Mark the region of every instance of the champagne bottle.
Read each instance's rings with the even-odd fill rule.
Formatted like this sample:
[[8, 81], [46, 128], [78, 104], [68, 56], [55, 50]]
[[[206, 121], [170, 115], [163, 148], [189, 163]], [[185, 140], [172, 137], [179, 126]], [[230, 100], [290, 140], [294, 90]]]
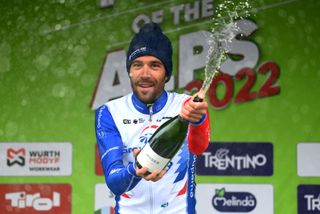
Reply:
[[146, 166], [148, 169], [147, 175], [156, 170], [161, 170], [165, 168], [170, 161], [178, 151], [182, 145], [186, 136], [189, 123], [183, 119], [178, 115], [163, 123], [152, 136], [148, 142], [143, 148], [136, 158], [136, 164], [138, 168], [142, 168], [142, 166]]
[[[143, 148], [136, 158], [136, 167], [141, 168], [144, 166], [148, 168], [148, 173], [147, 171], [146, 176], [156, 170], [163, 170], [174, 156], [178, 152], [185, 140], [187, 133], [189, 122], [185, 120], [179, 115], [177, 115], [164, 123], [160, 126], [152, 136], [148, 142]], [[200, 102], [203, 100], [195, 96], [194, 101], [196, 102]]]

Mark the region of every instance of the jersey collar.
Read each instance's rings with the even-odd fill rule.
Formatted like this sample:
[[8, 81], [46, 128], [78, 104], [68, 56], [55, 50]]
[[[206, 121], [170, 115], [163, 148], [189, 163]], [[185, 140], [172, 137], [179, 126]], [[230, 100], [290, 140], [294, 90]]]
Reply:
[[[154, 114], [160, 111], [165, 105], [167, 101], [168, 97], [168, 95], [166, 91], [163, 91], [163, 92], [160, 97], [156, 100], [154, 102], [152, 108]], [[140, 100], [139, 99], [133, 92], [132, 98], [132, 102], [136, 110], [137, 110], [141, 113], [145, 114], [149, 114], [149, 110], [146, 104]]]

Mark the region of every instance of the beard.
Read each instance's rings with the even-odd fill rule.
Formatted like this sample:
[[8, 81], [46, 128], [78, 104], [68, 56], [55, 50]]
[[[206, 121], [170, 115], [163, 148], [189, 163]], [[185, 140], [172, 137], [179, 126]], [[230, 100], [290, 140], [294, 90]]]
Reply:
[[158, 81], [150, 78], [145, 79], [141, 78], [134, 80], [132, 77], [130, 80], [132, 89], [136, 96], [143, 102], [147, 104], [151, 104], [152, 103], [157, 99], [159, 98], [163, 91], [164, 90], [165, 80]]

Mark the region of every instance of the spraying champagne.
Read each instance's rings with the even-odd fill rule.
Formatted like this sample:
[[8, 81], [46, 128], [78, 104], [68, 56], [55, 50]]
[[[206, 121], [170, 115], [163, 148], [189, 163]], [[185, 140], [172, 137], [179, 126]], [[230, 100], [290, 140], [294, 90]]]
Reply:
[[[177, 115], [160, 126], [140, 152], [136, 158], [136, 165], [138, 168], [147, 167], [149, 171], [145, 174], [149, 174], [156, 170], [162, 171], [179, 150], [183, 144], [187, 134], [189, 122], [185, 120], [179, 115]], [[224, 47], [226, 43], [230, 42], [239, 29], [234, 22], [231, 22], [217, 30], [212, 36], [210, 43], [210, 47], [208, 51], [205, 69], [205, 79], [199, 93], [203, 98], [213, 79], [218, 73], [220, 66], [226, 57]], [[202, 99], [197, 96], [192, 100], [195, 102], [202, 102]]]

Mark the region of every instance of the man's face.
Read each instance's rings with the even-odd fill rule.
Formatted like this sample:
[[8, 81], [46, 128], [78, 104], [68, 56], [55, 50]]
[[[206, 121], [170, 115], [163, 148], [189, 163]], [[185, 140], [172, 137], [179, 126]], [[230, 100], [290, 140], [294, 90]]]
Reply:
[[159, 97], [162, 93], [164, 89], [166, 79], [166, 75], [165, 68], [162, 62], [158, 58], [151, 56], [142, 56], [135, 59], [131, 65], [130, 70], [130, 76], [131, 84], [133, 91], [138, 97], [142, 101], [145, 103], [151, 103]]

